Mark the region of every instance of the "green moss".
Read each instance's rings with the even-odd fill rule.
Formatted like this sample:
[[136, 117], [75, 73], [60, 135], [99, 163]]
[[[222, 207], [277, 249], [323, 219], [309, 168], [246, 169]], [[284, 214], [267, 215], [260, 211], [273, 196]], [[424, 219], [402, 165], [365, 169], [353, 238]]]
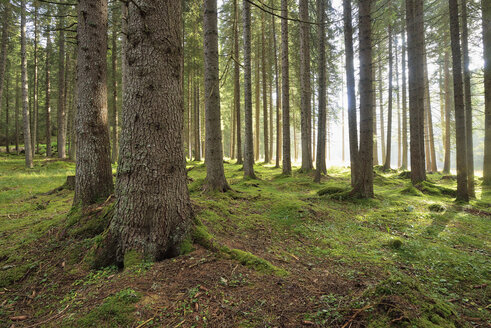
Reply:
[[181, 243], [179, 248], [180, 254], [180, 255], [184, 255], [190, 253], [195, 250], [193, 246], [193, 242], [192, 237], [186, 237]]
[[415, 196], [419, 196], [417, 197], [423, 196], [423, 194], [419, 189], [415, 188], [412, 184], [408, 184], [405, 188], [400, 191], [402, 195], [403, 194]]
[[68, 215], [67, 226], [69, 235], [75, 238], [85, 239], [94, 237], [103, 233], [104, 231], [109, 225], [114, 213], [114, 203], [112, 203], [94, 213], [84, 215], [80, 207], [75, 205]]
[[428, 209], [433, 212], [442, 213], [446, 211], [446, 207], [444, 205], [436, 203], [435, 203], [428, 205]]
[[5, 265], [0, 268], [0, 288], [6, 287], [18, 281], [24, 277], [28, 272], [30, 270], [36, 266], [36, 264], [30, 263], [20, 265]]
[[341, 192], [346, 191], [346, 188], [338, 186], [328, 186], [318, 191], [317, 194], [320, 196], [327, 195], [331, 195], [336, 194]]
[[394, 249], [399, 249], [403, 246], [403, 242], [400, 239], [396, 238], [392, 238], [388, 243], [389, 247], [390, 247]]
[[130, 250], [125, 253], [124, 258], [124, 267], [125, 269], [137, 266], [137, 265], [141, 265], [144, 261], [144, 257], [141, 253], [134, 250]]

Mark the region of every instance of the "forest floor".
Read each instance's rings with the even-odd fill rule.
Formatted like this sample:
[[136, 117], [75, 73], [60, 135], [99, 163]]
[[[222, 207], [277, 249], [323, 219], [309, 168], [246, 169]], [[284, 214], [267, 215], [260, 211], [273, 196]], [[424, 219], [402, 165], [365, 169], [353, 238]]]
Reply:
[[292, 177], [281, 176], [281, 170], [269, 165], [256, 165], [259, 180], [243, 180], [239, 165], [225, 164], [226, 175], [233, 191], [222, 194], [202, 193], [205, 169], [202, 163], [188, 162], [191, 196], [200, 231], [230, 252], [213, 252], [198, 244], [188, 245], [186, 254], [158, 263], [140, 263], [121, 271], [114, 267], [97, 270], [90, 270], [90, 251], [110, 219], [112, 198], [81, 216], [71, 210], [73, 191], [60, 188], [68, 175], [74, 175], [74, 162], [36, 158], [34, 170], [26, 170], [22, 156], [0, 154], [0, 327], [366, 327], [489, 327], [491, 323], [491, 192], [483, 193], [477, 180], [477, 199], [464, 206], [455, 203], [451, 196], [456, 183], [453, 178], [431, 173], [427, 178], [434, 183], [423, 186], [424, 193], [409, 186], [409, 180], [396, 171], [382, 172], [376, 169], [375, 188], [376, 198], [371, 200], [348, 199], [343, 191], [349, 188], [349, 169], [331, 168], [321, 184], [312, 183], [312, 175], [295, 172]]

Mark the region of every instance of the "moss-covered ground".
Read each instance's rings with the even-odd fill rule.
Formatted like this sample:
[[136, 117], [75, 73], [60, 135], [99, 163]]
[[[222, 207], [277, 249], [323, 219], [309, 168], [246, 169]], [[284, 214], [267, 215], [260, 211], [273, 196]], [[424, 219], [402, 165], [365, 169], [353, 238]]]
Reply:
[[0, 159], [0, 327], [22, 326], [51, 327], [421, 327], [489, 327], [491, 323], [491, 235], [491, 192], [482, 189], [477, 179], [477, 198], [468, 205], [456, 204], [452, 197], [456, 180], [437, 174], [428, 175], [429, 183], [413, 188], [404, 173], [393, 171], [386, 173], [376, 169], [375, 200], [349, 199], [349, 168], [331, 168], [321, 184], [312, 183], [314, 175], [296, 172], [289, 178], [271, 165], [256, 165], [258, 180], [244, 180], [239, 165], [225, 164], [227, 178], [233, 190], [226, 193], [204, 193], [201, 188], [205, 175], [204, 163], [188, 162], [189, 187], [196, 216], [194, 239], [186, 241], [181, 256], [158, 263], [137, 262], [122, 271], [114, 267], [91, 270], [91, 255], [111, 217], [112, 199], [83, 213], [72, 207], [73, 191], [57, 188], [63, 185], [67, 175], [74, 175], [74, 163], [36, 158], [34, 170], [25, 170], [22, 156], [1, 154]]

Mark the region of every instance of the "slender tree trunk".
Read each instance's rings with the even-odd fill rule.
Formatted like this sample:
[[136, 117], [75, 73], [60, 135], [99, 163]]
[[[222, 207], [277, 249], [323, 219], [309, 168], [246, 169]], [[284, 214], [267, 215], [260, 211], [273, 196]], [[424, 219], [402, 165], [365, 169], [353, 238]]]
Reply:
[[235, 98], [232, 102], [231, 106], [231, 110], [230, 115], [231, 113], [230, 132], [230, 139], [229, 156], [231, 160], [235, 159], [235, 154], [236, 134], [236, 123], [235, 102]]
[[390, 169], [391, 165], [391, 156], [392, 134], [392, 120], [393, 86], [393, 62], [392, 39], [392, 27], [389, 23], [388, 29], [388, 33], [389, 41], [388, 39], [389, 65], [389, 74], [388, 79], [389, 79], [388, 102], [387, 137], [386, 154], [384, 167], [384, 171]]
[[[74, 160], [76, 157], [76, 130], [75, 132], [76, 124], [76, 117], [77, 105], [74, 103], [78, 101], [76, 98], [76, 63], [74, 63], [75, 60], [71, 59], [67, 51], [66, 62], [66, 84], [65, 93], [68, 98], [68, 102], [64, 101], [67, 105], [68, 115], [67, 125], [68, 143], [68, 155], [69, 159]], [[74, 67], [72, 75], [70, 67]], [[106, 103], [106, 110], [107, 108], [107, 101]]]
[[51, 103], [50, 105], [51, 97], [51, 92], [50, 87], [51, 89], [50, 72], [50, 62], [52, 47], [51, 42], [50, 32], [48, 28], [46, 37], [47, 39], [46, 43], [45, 74], [45, 124], [46, 146], [46, 157], [52, 157], [51, 140]]
[[64, 10], [60, 7], [58, 14], [60, 16], [58, 25], [59, 33], [58, 40], [59, 52], [59, 56], [58, 83], [58, 107], [57, 120], [58, 126], [57, 145], [58, 157], [62, 159], [66, 157], [66, 124], [67, 120], [66, 113], [64, 97], [65, 89], [65, 49], [64, 30], [63, 32], [64, 25], [64, 21], [63, 16], [65, 15]]
[[430, 160], [430, 164], [429, 171], [432, 172], [438, 172], [437, 166], [436, 153], [434, 140], [433, 125], [432, 113], [431, 106], [431, 99], [430, 94], [428, 73], [427, 64], [427, 58], [425, 54], [425, 61], [424, 65], [425, 73], [425, 93], [426, 113], [428, 140], [428, 152]]
[[326, 21], [325, 8], [325, 4], [324, 0], [317, 0], [318, 30], [318, 67], [319, 71], [318, 84], [318, 133], [317, 131], [318, 139], [317, 144], [316, 167], [314, 182], [320, 183], [322, 173], [324, 173], [325, 161], [326, 137], [326, 69], [325, 46], [325, 27]]
[[398, 55], [398, 39], [396, 36], [395, 55], [394, 53], [395, 57], [396, 91], [397, 89], [396, 98], [397, 96], [396, 103], [397, 109], [398, 131], [398, 161], [397, 168], [401, 168], [402, 164], [402, 132], [401, 117], [400, 94], [399, 74]]
[[5, 2], [4, 6], [4, 10], [2, 20], [2, 35], [1, 39], [0, 62], [0, 112], [1, 114], [3, 88], [4, 84], [6, 64], [7, 62], [7, 54], [9, 39], [10, 17], [10, 2]]
[[260, 59], [259, 61], [260, 55], [260, 47], [259, 36], [256, 42], [256, 52], [255, 61], [256, 65], [255, 70], [255, 116], [254, 114], [255, 122], [254, 137], [255, 143], [254, 145], [255, 161], [258, 161], [260, 156]]
[[253, 128], [252, 117], [252, 96], [251, 49], [251, 15], [250, 4], [248, 0], [243, 0], [243, 22], [244, 56], [244, 99], [245, 133], [244, 165], [244, 177], [255, 179], [255, 175], [253, 166], [254, 162]]
[[465, 111], [463, 89], [461, 57], [460, 40], [459, 16], [457, 0], [449, 0], [450, 26], [453, 72], [454, 98], [455, 117], [456, 127], [456, 141], [457, 163], [457, 201], [469, 202], [468, 183], [466, 145], [466, 130]]
[[33, 95], [34, 99], [33, 104], [33, 114], [32, 135], [31, 139], [32, 143], [31, 149], [33, 153], [33, 159], [36, 152], [37, 152], [38, 142], [38, 111], [39, 107], [38, 100], [38, 1], [34, 0], [34, 64], [33, 87]]
[[313, 167], [311, 157], [311, 128], [310, 124], [312, 107], [311, 106], [310, 66], [310, 24], [305, 23], [309, 21], [308, 4], [308, 0], [299, 0], [299, 14], [301, 22], [300, 25], [300, 63], [301, 97], [301, 102], [300, 106], [301, 110], [301, 136], [302, 162], [301, 171], [306, 172], [310, 171]]
[[423, 0], [406, 0], [406, 14], [408, 39], [409, 79], [409, 98], [410, 120], [410, 136], [411, 158], [411, 180], [414, 185], [426, 180], [425, 163], [424, 130], [424, 35]]
[[489, 186], [491, 185], [491, 2], [486, 0], [481, 0], [482, 10], [483, 40], [484, 56], [485, 60], [484, 77], [485, 101], [485, 129], [484, 154], [483, 177], [484, 179], [483, 184]]
[[188, 85], [187, 92], [188, 96], [187, 107], [187, 128], [188, 138], [187, 136], [188, 142], [188, 157], [191, 162], [192, 158], [192, 147], [193, 141], [192, 136], [193, 138], [192, 131], [193, 133], [192, 126], [192, 117], [193, 113], [192, 111], [193, 107], [192, 86], [191, 82], [192, 78], [191, 73], [191, 71], [188, 67]]
[[451, 117], [451, 109], [452, 103], [451, 99], [450, 70], [450, 55], [448, 50], [446, 50], [444, 56], [444, 78], [445, 100], [445, 132], [444, 155], [444, 163], [443, 174], [450, 174], [451, 160], [451, 123], [450, 125]]
[[381, 141], [380, 139], [382, 155], [381, 160], [382, 166], [386, 157], [385, 128], [384, 123], [385, 125], [384, 111], [383, 96], [383, 92], [384, 84], [383, 86], [382, 65], [382, 52], [379, 45], [378, 48], [378, 74], [379, 94], [378, 92], [379, 97], [379, 101], [380, 119], [379, 117], [380, 125], [380, 131]]
[[195, 161], [201, 161], [201, 131], [200, 127], [201, 123], [200, 116], [200, 96], [199, 81], [195, 81], [195, 99], [194, 103], [195, 121]]
[[[5, 84], [6, 91], [5, 94], [5, 119], [6, 117], [5, 124], [5, 136], [6, 154], [10, 153], [10, 144], [9, 127], [9, 123], [10, 101], [10, 87], [11, 77], [10, 73], [11, 65], [10, 60], [8, 60], [6, 65]], [[1, 101], [1, 96], [0, 98], [0, 103]]]
[[234, 13], [235, 17], [234, 38], [234, 54], [235, 58], [234, 75], [234, 99], [236, 119], [237, 157], [237, 164], [243, 164], [242, 149], [242, 143], [241, 132], [242, 128], [241, 121], [241, 115], [240, 92], [240, 61], [239, 38], [239, 17], [238, 0], [234, 0]]
[[373, 187], [373, 120], [374, 113], [373, 98], [372, 46], [371, 15], [372, 0], [359, 0], [359, 13], [360, 47], [359, 53], [360, 65], [360, 81], [359, 85], [360, 91], [360, 145], [358, 158], [360, 163], [355, 186], [352, 192], [356, 196], [364, 198], [370, 198], [374, 196]]
[[474, 166], [473, 137], [473, 129], [472, 106], [471, 81], [471, 74], [469, 66], [469, 56], [467, 16], [467, 0], [462, 0], [462, 43], [464, 82], [464, 94], [466, 125], [466, 149], [467, 161], [468, 183], [468, 191], [470, 197], [475, 198]]
[[[289, 95], [290, 91], [289, 78], [289, 54], [288, 19], [282, 19], [281, 22], [281, 40], [282, 50], [281, 54], [282, 64], [282, 112], [283, 124], [282, 128], [283, 132], [283, 145], [282, 143], [283, 151], [283, 166], [282, 171], [284, 175], [291, 175], [291, 153], [290, 130], [290, 108]], [[288, 18], [288, 0], [281, 0], [281, 17]]]
[[264, 152], [265, 156], [264, 160], [265, 164], [270, 162], [269, 144], [269, 137], [268, 114], [268, 104], [267, 97], [268, 99], [267, 88], [267, 84], [268, 80], [267, 75], [267, 61], [266, 63], [267, 55], [266, 47], [265, 28], [265, 15], [263, 11], [261, 12], [262, 42], [262, 76], [263, 98], [263, 122], [264, 144]]
[[[376, 97], [377, 93], [376, 91], [377, 89], [375, 71], [376, 73], [375, 64], [374, 62], [372, 65], [372, 74], [371, 78], [372, 84], [372, 107], [373, 105], [372, 114], [372, 123], [373, 127], [372, 131], [373, 135], [373, 150], [372, 148], [373, 156], [373, 165], [379, 165], [378, 154], [378, 149], [377, 122], [377, 101]], [[360, 133], [361, 135], [361, 130]]]
[[403, 30], [402, 35], [402, 169], [407, 171], [408, 167], [408, 125], [407, 127], [408, 120], [407, 113], [408, 115], [407, 106], [407, 88], [406, 69], [407, 65], [406, 60], [406, 32], [407, 31]]
[[118, 141], [118, 89], [117, 66], [117, 39], [118, 31], [116, 22], [120, 19], [115, 13], [116, 9], [114, 7], [112, 18], [112, 45], [111, 49], [112, 81], [112, 122], [112, 158], [111, 162], [116, 163], [118, 159], [119, 153], [118, 155], [119, 148]]
[[107, 107], [107, 66], [106, 62], [107, 48], [107, 33], [99, 33], [108, 29], [108, 2], [103, 0], [80, 0], [78, 4], [78, 16], [77, 33], [78, 37], [77, 76], [77, 96], [76, 135], [77, 143], [76, 176], [74, 204], [80, 203], [85, 207], [107, 198], [113, 192], [113, 183], [111, 163], [111, 157]]
[[20, 99], [19, 76], [20, 75], [16, 74], [15, 99], [15, 148], [17, 155], [20, 153], [19, 143], [20, 141], [19, 120], [20, 104]]
[[204, 185], [204, 189], [210, 191], [217, 191], [224, 192], [230, 189], [226, 180], [224, 172], [221, 121], [219, 73], [218, 31], [217, 22], [217, 0], [204, 0], [204, 21], [203, 25], [204, 31], [204, 44], [205, 102], [205, 114], [206, 124], [205, 128], [206, 144], [206, 151], [205, 160], [207, 173]]
[[[123, 60], [127, 66], [127, 85], [125, 89], [120, 145], [121, 149], [118, 170], [116, 194], [117, 202], [105, 246], [101, 251], [105, 253], [105, 262], [123, 262], [125, 255], [133, 251], [150, 260], [159, 260], [179, 254], [179, 245], [188, 233], [192, 215], [192, 210], [187, 187], [184, 155], [182, 149], [183, 106], [181, 76], [182, 72], [181, 11], [181, 1], [144, 0], [139, 2], [138, 8], [133, 2], [129, 2], [128, 19], [128, 39], [140, 42], [127, 44], [126, 56]], [[148, 143], [150, 147], [140, 147]], [[162, 88], [166, 89], [165, 93], [161, 92]], [[166, 40], [159, 43], [155, 40]], [[166, 172], [159, 175], [155, 172]], [[139, 154], [134, 154], [135, 148]]]
[[275, 79], [276, 101], [276, 163], [275, 167], [280, 169], [281, 152], [282, 148], [281, 137], [281, 133], [282, 129], [281, 124], [281, 90], [279, 86], [279, 82], [278, 59], [277, 44], [276, 37], [275, 18], [276, 17], [272, 16], [273, 36], [274, 58]]
[[27, 60], [26, 49], [26, 5], [25, 0], [20, 0], [21, 10], [21, 64], [22, 86], [22, 93], [23, 115], [24, 133], [24, 137], [25, 163], [27, 168], [33, 168], [33, 159], [31, 138], [29, 109], [28, 92]]

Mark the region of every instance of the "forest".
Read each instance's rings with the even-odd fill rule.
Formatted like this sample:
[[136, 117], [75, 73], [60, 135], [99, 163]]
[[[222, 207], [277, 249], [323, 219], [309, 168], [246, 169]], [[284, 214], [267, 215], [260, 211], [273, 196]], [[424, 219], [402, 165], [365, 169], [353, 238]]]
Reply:
[[491, 0], [0, 0], [0, 327], [133, 327], [209, 327], [466, 328], [491, 326]]

